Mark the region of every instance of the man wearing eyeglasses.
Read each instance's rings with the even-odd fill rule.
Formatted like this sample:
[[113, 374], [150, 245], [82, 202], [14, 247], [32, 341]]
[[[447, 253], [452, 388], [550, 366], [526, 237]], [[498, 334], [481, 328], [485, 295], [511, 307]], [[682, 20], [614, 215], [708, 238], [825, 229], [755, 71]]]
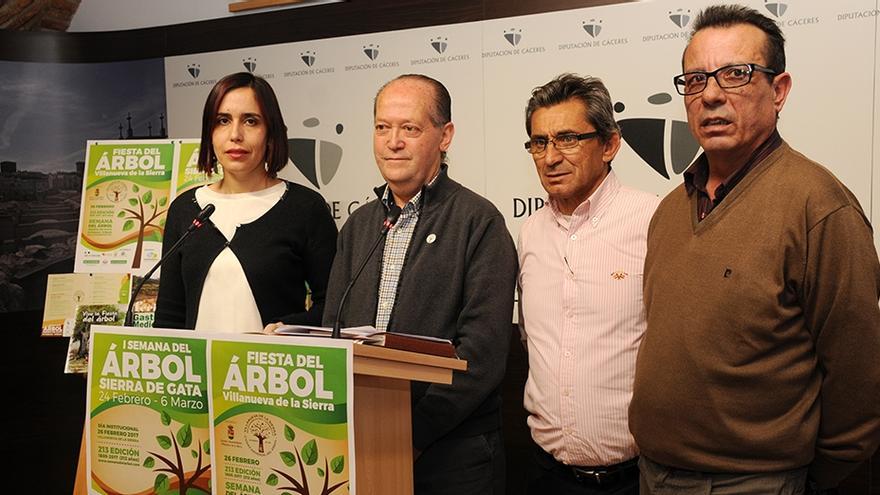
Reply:
[[526, 130], [530, 138], [524, 145], [533, 158], [541, 184], [548, 193], [548, 206], [537, 211], [525, 222], [519, 237], [520, 326], [528, 348], [529, 370], [524, 399], [529, 424], [536, 447], [528, 489], [529, 494], [638, 494], [637, 448], [627, 426], [627, 409], [631, 397], [636, 355], [645, 327], [642, 297], [642, 277], [648, 223], [659, 201], [656, 196], [623, 187], [610, 167], [621, 142], [608, 91], [599, 79], [563, 74], [533, 91], [526, 110]]
[[641, 452], [640, 462], [642, 493], [775, 493], [813, 493], [832, 489], [861, 462], [871, 456], [880, 441], [880, 309], [880, 270], [870, 225], [854, 195], [826, 169], [793, 150], [778, 134], [776, 124], [793, 82], [785, 68], [784, 37], [775, 22], [752, 9], [734, 5], [712, 6], [700, 13], [682, 59], [683, 73], [673, 80], [683, 97], [690, 129], [705, 151], [684, 175], [684, 182], [663, 200], [650, 224], [645, 272], [646, 333], [637, 362], [629, 425]]

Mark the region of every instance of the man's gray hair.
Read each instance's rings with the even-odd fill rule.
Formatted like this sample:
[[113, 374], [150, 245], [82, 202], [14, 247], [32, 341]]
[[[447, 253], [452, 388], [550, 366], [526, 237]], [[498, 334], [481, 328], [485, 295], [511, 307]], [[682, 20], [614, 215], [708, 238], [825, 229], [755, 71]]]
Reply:
[[599, 78], [587, 76], [583, 77], [572, 73], [563, 73], [544, 85], [534, 89], [528, 102], [525, 114], [525, 122], [527, 134], [531, 137], [531, 117], [537, 109], [553, 106], [574, 99], [582, 102], [585, 108], [586, 113], [584, 117], [595, 129], [603, 143], [611, 139], [613, 134], [620, 133], [620, 129], [614, 118], [613, 109], [610, 95], [606, 87]]

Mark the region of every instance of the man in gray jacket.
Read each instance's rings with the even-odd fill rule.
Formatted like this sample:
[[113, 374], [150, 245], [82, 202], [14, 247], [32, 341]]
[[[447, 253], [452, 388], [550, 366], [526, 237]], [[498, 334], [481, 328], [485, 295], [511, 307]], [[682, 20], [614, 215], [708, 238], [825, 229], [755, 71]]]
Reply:
[[402, 75], [381, 87], [374, 104], [374, 154], [379, 170], [387, 183], [375, 189], [378, 198], [355, 211], [341, 230], [327, 294], [324, 325], [333, 325], [341, 295], [373, 244], [391, 204], [401, 208], [403, 212], [349, 294], [349, 303], [340, 315], [342, 326], [375, 325], [377, 329], [452, 339], [459, 357], [468, 361], [468, 371], [454, 374], [452, 385], [413, 383], [412, 405], [415, 493], [420, 494], [504, 494], [504, 453], [500, 429], [500, 393], [512, 327], [512, 311], [517, 263], [515, 249], [501, 213], [488, 201], [449, 178], [444, 160], [454, 134], [449, 93], [440, 82], [422, 75]]

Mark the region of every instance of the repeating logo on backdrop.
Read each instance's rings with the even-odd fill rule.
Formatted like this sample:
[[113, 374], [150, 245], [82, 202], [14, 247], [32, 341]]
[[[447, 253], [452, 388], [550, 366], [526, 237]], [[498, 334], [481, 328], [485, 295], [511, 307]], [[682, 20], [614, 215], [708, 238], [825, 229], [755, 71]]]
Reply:
[[[668, 180], [672, 174], [679, 175], [687, 169], [696, 157], [700, 149], [699, 144], [690, 132], [687, 122], [665, 117], [638, 117], [618, 119], [623, 139], [631, 149], [655, 171]], [[662, 92], [651, 95], [647, 99], [648, 104], [658, 107], [669, 104], [673, 99], [670, 93]], [[626, 105], [619, 101], [614, 104], [614, 111], [619, 115], [626, 111]]]
[[820, 24], [821, 20], [819, 16], [815, 15], [804, 17], [791, 17], [793, 10], [789, 8], [791, 2], [779, 0], [764, 0], [764, 8], [776, 18], [776, 23], [782, 28], [797, 28], [810, 25]]
[[242, 59], [242, 64], [245, 69], [250, 73], [254, 73], [257, 65], [257, 58], [249, 57]]
[[358, 63], [344, 66], [345, 72], [357, 70], [369, 70], [391, 68], [400, 66], [400, 62], [396, 60], [386, 60], [378, 63], [380, 56], [380, 44], [376, 43], [363, 44], [360, 51], [369, 59], [370, 63]]
[[185, 64], [185, 72], [188, 77], [186, 77], [181, 74], [177, 80], [171, 81], [171, 88], [195, 87], [208, 86], [215, 84], [216, 80], [211, 78], [205, 79], [201, 79], [202, 73], [201, 64], [196, 62]]
[[420, 54], [410, 59], [411, 66], [415, 66], [428, 64], [447, 63], [455, 63], [470, 60], [470, 54], [466, 53], [448, 53], [450, 46], [448, 37], [442, 35], [429, 38], [427, 42], [433, 52], [429, 55], [423, 56]]
[[677, 26], [682, 29], [686, 28], [691, 20], [691, 11], [683, 9], [677, 9], [673, 11], [668, 11], [668, 16], [671, 21]]
[[601, 47], [605, 48], [625, 45], [629, 43], [629, 38], [625, 37], [607, 38], [607, 32], [600, 39], [600, 33], [604, 33], [604, 23], [602, 19], [591, 18], [591, 19], [578, 21], [586, 36], [580, 36], [557, 45], [557, 50], [592, 49]]
[[430, 39], [430, 44], [435, 51], [439, 54], [443, 54], [446, 50], [448, 46], [448, 38], [444, 37], [439, 37]]
[[588, 21], [583, 21], [582, 26], [585, 32], [594, 38], [598, 36], [602, 29], [602, 20], [592, 19]]
[[304, 64], [309, 67], [313, 66], [316, 60], [316, 52], [308, 50], [300, 53], [300, 57]]
[[[314, 137], [297, 137], [288, 139], [288, 151], [290, 160], [309, 182], [318, 189], [329, 184], [333, 179], [338, 171], [343, 154], [343, 148], [335, 142]], [[317, 129], [322, 124], [317, 117], [310, 117], [302, 122], [303, 127], [310, 129]], [[343, 123], [337, 123], [334, 128], [336, 135], [341, 135], [344, 130]]]
[[[692, 12], [688, 9], [679, 8], [666, 11], [665, 18], [670, 22], [675, 25], [677, 29], [670, 31], [661, 32], [646, 34], [642, 36], [642, 42], [651, 42], [675, 40], [684, 40], [688, 38], [688, 33], [687, 28], [692, 20]], [[663, 26], [668, 26], [665, 22]]]
[[362, 47], [363, 52], [371, 61], [375, 61], [378, 57], [380, 53], [378, 44], [369, 44]]
[[765, 8], [776, 17], [780, 17], [784, 15], [788, 7], [786, 3], [778, 1], [765, 0]]
[[503, 31], [503, 36], [506, 41], [512, 46], [516, 47], [521, 42], [522, 38], [522, 29], [512, 28], [511, 29]]

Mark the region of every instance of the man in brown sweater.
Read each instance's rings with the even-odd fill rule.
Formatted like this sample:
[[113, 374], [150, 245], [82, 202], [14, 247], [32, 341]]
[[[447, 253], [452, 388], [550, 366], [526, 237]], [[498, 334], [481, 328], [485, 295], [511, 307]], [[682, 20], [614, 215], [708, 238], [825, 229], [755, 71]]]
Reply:
[[793, 81], [785, 69], [784, 39], [776, 23], [750, 8], [727, 5], [706, 8], [697, 18], [682, 60], [684, 74], [675, 78], [676, 88], [684, 97], [689, 126], [705, 151], [685, 174], [684, 182], [664, 199], [650, 223], [645, 271], [646, 334], [638, 356], [629, 425], [642, 454], [640, 464], [642, 493], [749, 493], [797, 494], [833, 488], [861, 462], [871, 456], [880, 441], [880, 269], [869, 223], [853, 194], [826, 169], [790, 148], [775, 128]]

